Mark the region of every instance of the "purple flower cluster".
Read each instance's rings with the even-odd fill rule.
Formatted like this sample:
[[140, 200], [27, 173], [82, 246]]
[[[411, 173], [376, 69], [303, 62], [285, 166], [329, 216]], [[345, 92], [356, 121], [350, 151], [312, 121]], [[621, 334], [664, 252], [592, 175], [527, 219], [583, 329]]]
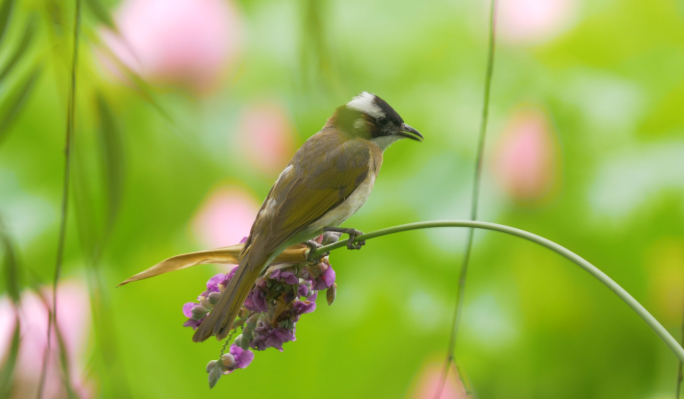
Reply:
[[[241, 329], [241, 333], [231, 346], [229, 352], [222, 355], [221, 359], [210, 362], [207, 367], [211, 387], [222, 374], [227, 374], [237, 369], [247, 367], [255, 356], [249, 348], [260, 351], [273, 347], [283, 352], [283, 343], [295, 341], [296, 324], [302, 315], [315, 311], [318, 291], [325, 290], [328, 304], [332, 304], [336, 294], [335, 273], [328, 260], [325, 256], [316, 264], [303, 263], [295, 265], [273, 265], [258, 279], [250, 292], [236, 321], [231, 335]], [[198, 296], [197, 301], [186, 303], [183, 307], [183, 314], [189, 319], [182, 325], [196, 329], [211, 311], [235, 273], [236, 268], [227, 274], [216, 274], [207, 283], [207, 290]]]
[[293, 266], [287, 265], [272, 266], [263, 276], [259, 278], [250, 292], [244, 306], [251, 314], [243, 327], [241, 335], [234, 342], [243, 349], [251, 348], [260, 351], [271, 347], [283, 351], [283, 343], [295, 340], [296, 324], [302, 315], [313, 312], [316, 308], [317, 291], [327, 289], [334, 289], [335, 274], [326, 257], [317, 264], [313, 265], [302, 264]]
[[225, 289], [238, 268], [235, 268], [227, 274], [218, 274], [212, 277], [206, 284], [207, 290], [200, 294], [197, 299], [199, 303], [195, 302], [188, 302], [183, 305], [183, 314], [189, 318], [182, 326], [195, 328], [199, 326], [220, 298], [221, 294]]
[[239, 368], [242, 369], [246, 368], [252, 361], [254, 357], [254, 353], [248, 350], [244, 350], [236, 345], [231, 345], [229, 352], [222, 355], [220, 359], [210, 361], [207, 365], [207, 372], [210, 376], [210, 387], [213, 387], [220, 377], [222, 375], [229, 374]]

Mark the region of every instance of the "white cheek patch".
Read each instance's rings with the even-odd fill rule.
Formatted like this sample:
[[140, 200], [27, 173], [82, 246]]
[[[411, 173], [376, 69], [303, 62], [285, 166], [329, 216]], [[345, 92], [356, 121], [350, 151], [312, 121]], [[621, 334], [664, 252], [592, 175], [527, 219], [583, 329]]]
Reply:
[[349, 102], [346, 104], [347, 108], [355, 110], [366, 114], [375, 118], [384, 117], [384, 113], [380, 107], [374, 103], [375, 97], [373, 94], [366, 92], [362, 92], [361, 94], [355, 97]]
[[354, 128], [361, 130], [362, 129], [365, 127], [365, 123], [363, 119], [357, 119], [354, 124]]
[[372, 139], [372, 142], [376, 144], [382, 151], [386, 150], [390, 145], [399, 140], [403, 138], [402, 136], [394, 135], [391, 135], [387, 136], [383, 136]]

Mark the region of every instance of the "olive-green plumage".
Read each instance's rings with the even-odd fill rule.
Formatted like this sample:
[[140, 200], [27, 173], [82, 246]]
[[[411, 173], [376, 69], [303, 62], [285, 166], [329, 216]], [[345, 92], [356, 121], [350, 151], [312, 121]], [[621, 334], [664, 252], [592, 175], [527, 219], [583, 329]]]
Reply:
[[[322, 233], [323, 227], [336, 226], [342, 223], [362, 206], [369, 194], [382, 162], [382, 149], [374, 140], [375, 119], [363, 113], [344, 106], [337, 109], [321, 131], [310, 138], [298, 151], [275, 183], [261, 207], [245, 244], [240, 265], [222, 296], [209, 315], [198, 328], [193, 337], [194, 342], [201, 342], [214, 335], [220, 340], [227, 336], [239, 311], [258, 277], [278, 254], [291, 245], [311, 239]], [[419, 133], [401, 122], [403, 135], [409, 128], [422, 139]]]

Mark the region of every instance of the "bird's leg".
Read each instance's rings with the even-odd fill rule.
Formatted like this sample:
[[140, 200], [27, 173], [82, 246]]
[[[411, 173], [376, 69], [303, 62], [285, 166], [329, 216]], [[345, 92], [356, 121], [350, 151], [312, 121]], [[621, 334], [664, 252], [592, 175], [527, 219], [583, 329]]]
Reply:
[[366, 243], [365, 240], [355, 242], [356, 237], [363, 234], [363, 232], [352, 228], [330, 227], [324, 227], [322, 231], [327, 231], [344, 233], [349, 235], [349, 239], [347, 243], [347, 249], [354, 249], [359, 250]]
[[314, 262], [315, 261], [316, 263], [322, 258], [329, 255], [330, 253], [331, 252], [327, 252], [322, 254], [318, 257], [315, 259], [311, 258], [311, 254], [316, 250], [321, 247], [322, 247], [322, 244], [320, 244], [314, 240], [309, 240], [302, 243], [308, 246], [310, 250], [308, 259], [306, 259], [310, 262]]

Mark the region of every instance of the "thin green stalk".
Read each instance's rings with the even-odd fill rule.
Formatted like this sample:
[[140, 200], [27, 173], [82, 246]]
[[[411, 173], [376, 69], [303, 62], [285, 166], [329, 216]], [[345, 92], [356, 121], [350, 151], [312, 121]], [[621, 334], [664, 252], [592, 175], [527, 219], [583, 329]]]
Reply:
[[[677, 380], [676, 387], [676, 394], [675, 398], [678, 399], [680, 398], [681, 388], [682, 381], [684, 380], [683, 369], [683, 363], [681, 359], [680, 360], [678, 364]], [[684, 314], [683, 317], [681, 326], [680, 337], [682, 346], [684, 346]]]
[[[470, 220], [477, 220], [478, 213], [480, 185], [489, 111], [489, 102], [494, 63], [495, 37], [495, 20], [496, 0], [492, 0], [490, 5], [489, 26], [489, 37], [487, 63], [485, 79], [482, 113], [476, 158], [472, 190]], [[465, 293], [465, 288], [471, 255], [474, 236], [474, 229], [470, 228], [468, 232], [467, 242], [460, 271], [455, 305], [448, 347], [442, 374], [435, 397], [437, 399], [441, 396], [448, 373], [449, 365], [454, 359], [455, 348], [462, 312]], [[459, 376], [465, 388], [465, 382], [459, 373]]]
[[71, 68], [71, 84], [68, 101], [66, 135], [64, 153], [65, 151], [65, 162], [63, 180], [61, 215], [55, 271], [53, 282], [52, 302], [53, 310], [49, 315], [48, 329], [47, 334], [47, 344], [44, 356], [37, 398], [42, 399], [51, 348], [51, 340], [53, 325], [56, 326], [57, 322], [57, 287], [61, 273], [66, 237], [66, 233], [68, 210], [70, 177], [71, 167], [71, 150], [74, 133], [74, 127], [75, 111], [78, 55], [78, 48], [81, 12], [81, 0], [75, 0], [75, 16], [73, 34], [73, 50]]
[[682, 368], [683, 363], [680, 359], [678, 366], [677, 384], [676, 387], [676, 394], [675, 398], [678, 399], [680, 398], [681, 386], [682, 381], [684, 378]]
[[[596, 267], [578, 255], [562, 246], [547, 239], [529, 232], [508, 226], [488, 222], [464, 220], [444, 221], [422, 222], [406, 224], [383, 229], [357, 236], [355, 242], [367, 240], [391, 234], [407, 231], [431, 228], [462, 227], [490, 230], [504, 233], [528, 240], [547, 248], [565, 257], [582, 268], [610, 289], [638, 314], [655, 332], [681, 361], [684, 361], [684, 349], [654, 317], [635, 299], [625, 290], [608, 276]], [[312, 257], [320, 256], [327, 252], [346, 246], [348, 239], [318, 248], [312, 253]]]

